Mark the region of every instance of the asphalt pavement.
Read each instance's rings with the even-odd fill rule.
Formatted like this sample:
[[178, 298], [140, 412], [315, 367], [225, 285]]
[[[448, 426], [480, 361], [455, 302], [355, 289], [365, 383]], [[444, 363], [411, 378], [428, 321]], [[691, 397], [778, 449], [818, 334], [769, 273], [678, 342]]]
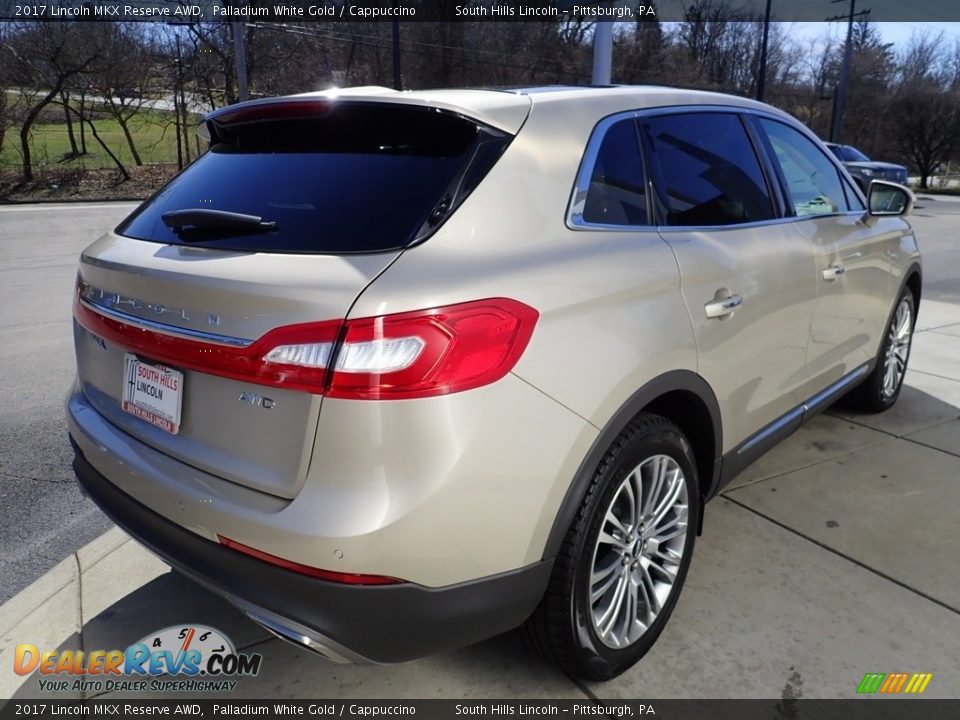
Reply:
[[911, 218], [912, 223], [916, 230], [924, 260], [924, 298], [960, 304], [960, 216], [960, 196], [927, 196], [921, 192]]
[[0, 604], [7, 600], [67, 556], [112, 526], [95, 505], [80, 494], [70, 467], [71, 457], [62, 403], [75, 375], [71, 325], [71, 297], [80, 251], [116, 224], [136, 206], [129, 203], [0, 206], [0, 397], [3, 403], [0, 421]]

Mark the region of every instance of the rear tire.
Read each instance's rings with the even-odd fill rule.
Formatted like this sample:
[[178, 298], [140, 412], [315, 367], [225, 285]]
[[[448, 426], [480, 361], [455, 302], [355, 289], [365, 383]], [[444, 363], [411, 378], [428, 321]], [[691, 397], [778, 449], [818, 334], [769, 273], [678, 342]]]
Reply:
[[545, 596], [524, 629], [535, 647], [572, 677], [595, 681], [609, 680], [633, 666], [652, 647], [673, 611], [690, 563], [702, 505], [692, 449], [687, 439], [675, 425], [659, 415], [641, 414], [624, 429], [603, 457], [558, 554]]
[[916, 315], [914, 298], [910, 289], [906, 288], [899, 298], [885, 332], [883, 341], [873, 370], [866, 380], [848, 395], [851, 403], [856, 409], [870, 413], [884, 412], [895, 404], [899, 396], [909, 360]]

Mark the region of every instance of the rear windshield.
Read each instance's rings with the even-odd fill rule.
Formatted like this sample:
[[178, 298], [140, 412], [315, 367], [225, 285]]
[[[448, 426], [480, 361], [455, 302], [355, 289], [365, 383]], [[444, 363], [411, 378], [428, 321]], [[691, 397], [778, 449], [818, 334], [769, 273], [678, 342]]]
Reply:
[[[335, 254], [380, 252], [405, 247], [431, 233], [475, 187], [500, 156], [510, 137], [455, 114], [424, 107], [334, 103], [317, 117], [292, 117], [216, 127], [210, 150], [173, 179], [119, 226], [116, 232], [129, 237], [168, 244], [187, 244], [238, 251]], [[223, 211], [260, 217], [267, 226], [259, 228], [233, 226], [171, 229], [161, 217], [171, 211], [197, 209]]]

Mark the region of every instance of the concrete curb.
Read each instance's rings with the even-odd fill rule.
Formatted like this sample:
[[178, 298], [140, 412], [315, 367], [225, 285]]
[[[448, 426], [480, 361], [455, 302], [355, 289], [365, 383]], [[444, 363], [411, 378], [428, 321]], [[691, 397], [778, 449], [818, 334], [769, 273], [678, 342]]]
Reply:
[[0, 635], [5, 635], [19, 624], [34, 610], [55, 595], [72, 582], [76, 581], [79, 575], [129, 541], [130, 537], [118, 528], [114, 527], [63, 560], [19, 593], [0, 606]]
[[28, 678], [15, 675], [12, 671], [12, 658], [16, 643], [31, 642], [52, 647], [59, 646], [65, 638], [74, 635], [80, 639], [81, 647], [84, 621], [81, 592], [83, 574], [99, 562], [108, 557], [131, 540], [120, 528], [114, 527], [66, 558], [0, 607], [0, 698], [11, 697]]

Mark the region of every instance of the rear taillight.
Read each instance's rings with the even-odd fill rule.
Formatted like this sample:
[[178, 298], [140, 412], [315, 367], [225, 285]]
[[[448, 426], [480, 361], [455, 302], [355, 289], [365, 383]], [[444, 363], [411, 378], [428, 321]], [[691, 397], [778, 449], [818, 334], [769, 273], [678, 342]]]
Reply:
[[224, 536], [218, 535], [218, 539], [221, 545], [275, 566], [304, 575], [342, 584], [371, 586], [400, 584], [406, 581], [397, 578], [379, 575], [361, 574], [327, 570], [306, 565], [273, 555], [238, 542]]
[[349, 321], [331, 378], [328, 395], [341, 398], [377, 399], [418, 398], [464, 391], [495, 382], [510, 372], [526, 348], [539, 314], [524, 304], [509, 299], [490, 299], [415, 312]]
[[539, 315], [535, 309], [514, 300], [497, 298], [373, 318], [292, 325], [275, 329], [243, 348], [157, 332], [102, 315], [77, 297], [74, 317], [88, 330], [145, 357], [178, 367], [255, 383], [350, 399], [408, 399], [447, 394], [472, 389], [497, 381], [510, 372], [526, 348]]

